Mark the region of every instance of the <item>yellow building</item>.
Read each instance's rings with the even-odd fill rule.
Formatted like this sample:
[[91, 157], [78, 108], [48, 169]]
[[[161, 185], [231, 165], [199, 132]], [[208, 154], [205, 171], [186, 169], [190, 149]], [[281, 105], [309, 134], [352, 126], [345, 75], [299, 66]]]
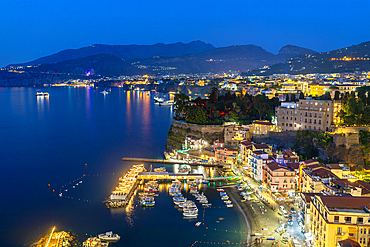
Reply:
[[333, 196], [316, 195], [311, 198], [310, 205], [310, 218], [311, 226], [310, 231], [312, 235], [311, 246], [322, 247], [329, 247], [336, 246], [338, 242], [346, 239], [350, 239], [358, 242], [362, 247], [370, 246], [370, 226], [369, 217], [370, 197]]
[[251, 129], [252, 129], [252, 134], [254, 135], [258, 134], [257, 135], [267, 134], [270, 131], [274, 131], [276, 130], [275, 125], [267, 121], [266, 121], [257, 120], [253, 121]]

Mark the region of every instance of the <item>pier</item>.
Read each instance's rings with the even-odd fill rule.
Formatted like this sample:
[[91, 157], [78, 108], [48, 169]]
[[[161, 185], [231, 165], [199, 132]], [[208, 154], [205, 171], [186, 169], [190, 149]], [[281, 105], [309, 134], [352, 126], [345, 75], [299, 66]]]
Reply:
[[134, 193], [138, 184], [138, 174], [144, 171], [145, 170], [144, 165], [133, 165], [132, 167], [124, 176], [120, 177], [118, 186], [115, 189], [111, 194], [108, 200], [105, 201], [107, 207], [117, 207], [126, 206]]
[[155, 180], [188, 180], [203, 179], [203, 175], [201, 174], [177, 174], [165, 172], [142, 172], [140, 173], [139, 173], [137, 178], [139, 179], [150, 180], [154, 179]]
[[157, 159], [139, 158], [135, 158], [125, 157], [121, 159], [124, 161], [145, 162], [148, 163], [154, 163], [173, 164], [184, 164], [192, 166], [196, 166], [215, 167], [224, 167], [222, 166], [224, 165], [220, 164], [205, 162], [197, 162], [182, 160], [175, 160], [169, 159], [171, 160], [161, 159]]

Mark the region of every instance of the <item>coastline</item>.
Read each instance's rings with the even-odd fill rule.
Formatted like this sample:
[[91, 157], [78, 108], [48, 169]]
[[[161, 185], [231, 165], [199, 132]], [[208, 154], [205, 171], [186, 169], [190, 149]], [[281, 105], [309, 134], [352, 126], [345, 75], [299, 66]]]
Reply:
[[251, 246], [252, 240], [252, 231], [256, 229], [256, 224], [255, 219], [252, 214], [248, 209], [247, 205], [242, 203], [240, 197], [237, 190], [235, 188], [225, 189], [234, 203], [234, 207], [238, 208], [239, 215], [240, 213], [244, 219], [244, 220], [246, 227], [246, 242], [248, 242], [247, 246]]

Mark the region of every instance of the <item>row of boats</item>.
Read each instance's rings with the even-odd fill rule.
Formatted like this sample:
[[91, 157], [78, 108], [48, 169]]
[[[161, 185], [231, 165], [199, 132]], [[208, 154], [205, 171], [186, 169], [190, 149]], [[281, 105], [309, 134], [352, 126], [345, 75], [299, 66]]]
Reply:
[[198, 209], [196, 205], [193, 201], [189, 200], [182, 195], [181, 192], [181, 182], [177, 180], [173, 181], [169, 189], [169, 194], [173, 197], [173, 201], [175, 205], [176, 205], [180, 208], [182, 208], [183, 214], [183, 216], [192, 218], [196, 218], [198, 215]]
[[155, 193], [159, 191], [159, 186], [157, 182], [158, 181], [150, 181], [144, 185], [144, 193], [139, 193], [140, 201], [140, 205], [146, 207], [152, 207], [155, 205], [155, 201], [154, 196], [158, 196], [159, 195]]
[[233, 205], [231, 201], [230, 199], [229, 201], [229, 196], [227, 194], [224, 190], [225, 189], [217, 189], [217, 190], [220, 194], [221, 200], [225, 203], [226, 207], [233, 207]]

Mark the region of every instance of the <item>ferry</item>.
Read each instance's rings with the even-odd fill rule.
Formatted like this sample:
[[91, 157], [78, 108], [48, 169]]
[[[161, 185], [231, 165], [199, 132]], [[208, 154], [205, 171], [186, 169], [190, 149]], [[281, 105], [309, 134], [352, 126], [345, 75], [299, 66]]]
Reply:
[[49, 95], [49, 93], [47, 92], [36, 92], [36, 96], [44, 96], [48, 97]]
[[111, 231], [109, 232], [104, 233], [106, 234], [99, 234], [98, 236], [100, 240], [107, 241], [116, 241], [120, 240], [120, 236], [117, 234], [113, 234], [113, 232]]

